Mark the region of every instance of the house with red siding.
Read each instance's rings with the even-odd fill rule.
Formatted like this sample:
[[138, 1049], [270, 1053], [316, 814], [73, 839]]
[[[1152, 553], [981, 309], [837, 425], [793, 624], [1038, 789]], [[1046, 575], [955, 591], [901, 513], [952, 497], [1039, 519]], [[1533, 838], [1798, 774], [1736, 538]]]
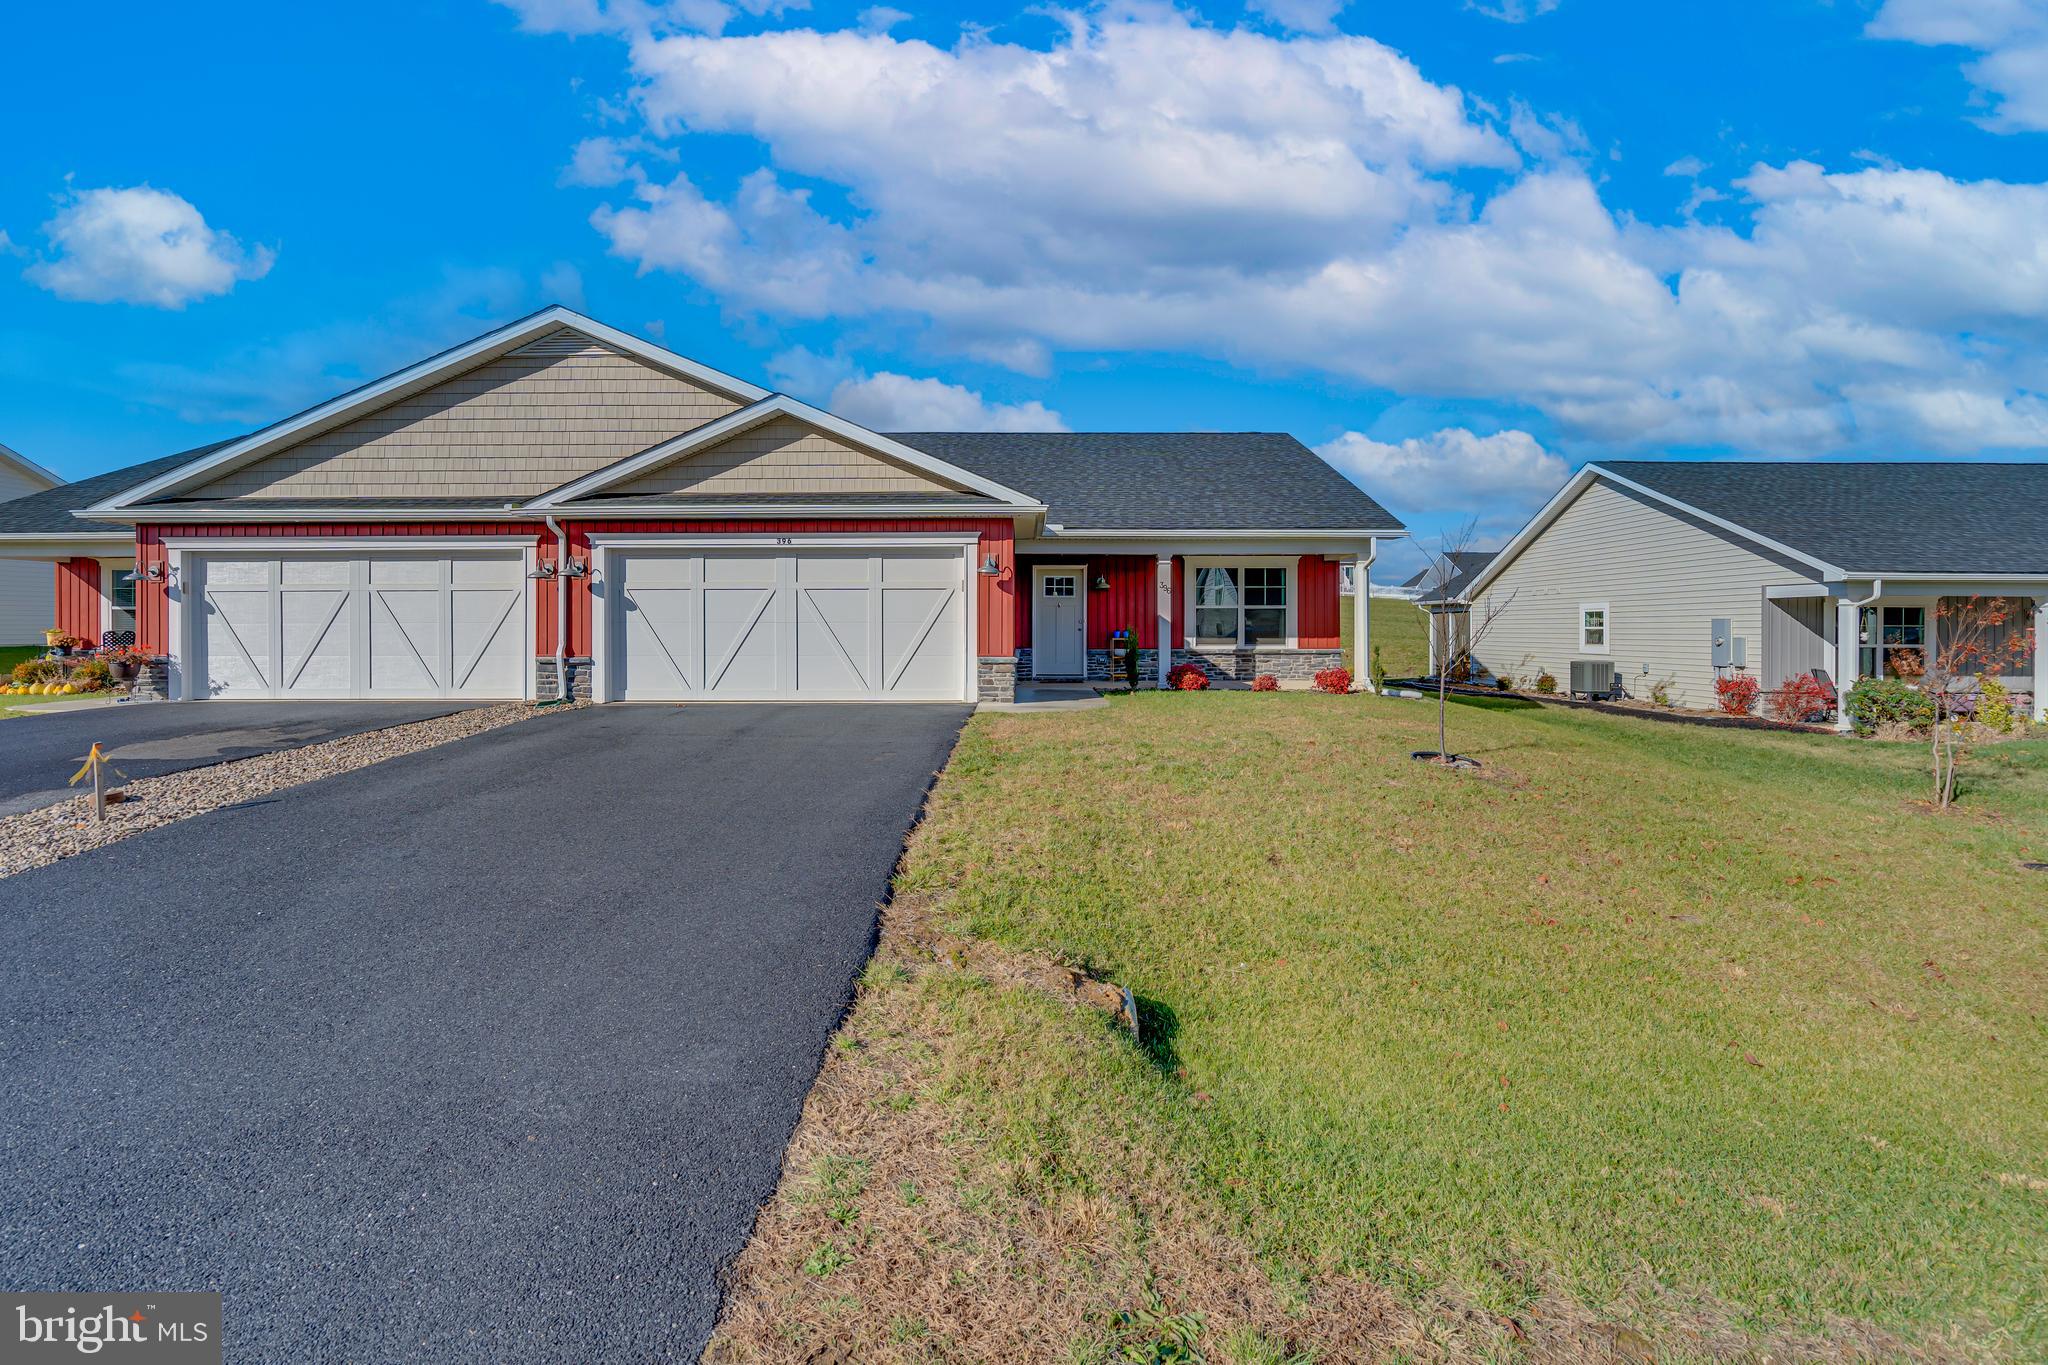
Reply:
[[[1384, 508], [1291, 437], [1265, 433], [878, 433], [561, 308], [549, 308], [248, 435], [0, 504], [0, 556], [54, 562], [56, 623], [80, 638], [134, 642], [161, 663], [147, 678], [170, 699], [392, 697], [799, 700], [1010, 700], [1021, 680], [1106, 678], [1114, 640], [1133, 641], [1146, 682], [1187, 661], [1221, 678], [1304, 677], [1342, 659], [1339, 578], [1347, 563], [1368, 574], [1379, 541], [1406, 533]], [[1370, 632], [1358, 594], [1354, 672], [1364, 677]]]

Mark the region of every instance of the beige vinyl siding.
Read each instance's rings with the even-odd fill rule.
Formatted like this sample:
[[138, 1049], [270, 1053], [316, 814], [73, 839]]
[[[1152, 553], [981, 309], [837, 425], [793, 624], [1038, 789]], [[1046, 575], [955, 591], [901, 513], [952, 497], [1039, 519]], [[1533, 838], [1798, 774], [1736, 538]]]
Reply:
[[607, 495], [735, 497], [814, 494], [829, 500], [833, 494], [923, 494], [959, 491], [927, 476], [851, 446], [790, 416], [779, 416], [671, 463], [645, 472], [624, 483], [604, 490]]
[[486, 503], [530, 497], [570, 482], [735, 410], [738, 403], [595, 343], [572, 352], [554, 337], [537, 343], [236, 470], [182, 496], [200, 498], [473, 498]]
[[[1811, 572], [1697, 520], [1630, 494], [1602, 479], [1594, 482], [1516, 556], [1473, 605], [1480, 620], [1491, 605], [1500, 616], [1474, 652], [1484, 666], [1525, 679], [1547, 670], [1565, 687], [1573, 658], [1603, 658], [1612, 662], [1632, 695], [1647, 697], [1652, 682], [1669, 677], [1675, 703], [1703, 709], [1714, 705], [1711, 622], [1728, 618], [1733, 635], [1746, 641], [1748, 672], [1765, 677], [1763, 613], [1764, 588], [1814, 582]], [[1608, 604], [1608, 651], [1603, 655], [1580, 650], [1579, 607], [1591, 601]]]
[[[54, 609], [54, 569], [50, 564], [0, 559], [0, 645], [41, 644], [43, 631], [52, 624]], [[28, 474], [8, 459], [0, 456], [0, 502], [40, 492], [52, 486], [48, 481]]]

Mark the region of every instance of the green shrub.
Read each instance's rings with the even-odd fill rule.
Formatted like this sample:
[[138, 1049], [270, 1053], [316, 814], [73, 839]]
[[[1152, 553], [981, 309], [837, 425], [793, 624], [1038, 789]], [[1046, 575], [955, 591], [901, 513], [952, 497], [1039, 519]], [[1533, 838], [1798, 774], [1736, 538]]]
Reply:
[[1997, 678], [1988, 676], [1980, 679], [1980, 696], [1976, 713], [1978, 721], [2001, 733], [2009, 733], [2014, 727], [2016, 714], [2009, 692]]
[[87, 690], [101, 690], [110, 686], [112, 681], [110, 666], [101, 658], [89, 658], [71, 671], [68, 680]]
[[1548, 695], [1556, 693], [1558, 685], [1557, 679], [1546, 671], [1539, 674], [1535, 680], [1535, 690], [1539, 693]]
[[1901, 725], [1916, 729], [1926, 729], [1934, 723], [1933, 701], [1924, 693], [1898, 678], [1863, 678], [1851, 687], [1843, 703], [1843, 708], [1858, 734], [1868, 734], [1885, 725]]

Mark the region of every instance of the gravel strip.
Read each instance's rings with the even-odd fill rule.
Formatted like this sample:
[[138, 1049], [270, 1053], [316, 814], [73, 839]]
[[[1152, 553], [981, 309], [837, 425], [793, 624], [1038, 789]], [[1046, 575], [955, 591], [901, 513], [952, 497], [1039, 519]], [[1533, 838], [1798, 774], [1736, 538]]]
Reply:
[[125, 792], [125, 800], [108, 805], [105, 823], [94, 820], [91, 794], [0, 820], [0, 878], [54, 862], [173, 822], [546, 714], [526, 702], [476, 708], [297, 748], [126, 783], [109, 773], [109, 785]]

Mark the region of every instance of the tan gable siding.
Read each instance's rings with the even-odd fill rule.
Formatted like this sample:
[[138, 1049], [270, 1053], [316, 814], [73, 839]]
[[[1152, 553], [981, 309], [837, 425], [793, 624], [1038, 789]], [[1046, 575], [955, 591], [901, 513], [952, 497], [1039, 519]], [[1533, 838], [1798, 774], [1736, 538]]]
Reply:
[[792, 417], [782, 416], [604, 491], [607, 495], [743, 497], [747, 496], [807, 494], [820, 495], [955, 492], [951, 486], [848, 445]]
[[[1595, 481], [1500, 573], [1473, 608], [1482, 620], [1489, 600], [1500, 608], [1500, 618], [1473, 652], [1484, 666], [1526, 680], [1544, 670], [1568, 686], [1570, 660], [1604, 658], [1613, 663], [1632, 695], [1647, 697], [1651, 682], [1669, 676], [1677, 704], [1704, 709], [1714, 705], [1710, 623], [1719, 617], [1730, 620], [1733, 635], [1745, 639], [1749, 672], [1765, 678], [1763, 607], [1765, 587], [1815, 582], [1809, 571], [1767, 557], [1759, 548], [1639, 499], [1603, 481]], [[1579, 649], [1578, 613], [1582, 603], [1609, 603], [1609, 653], [1602, 655]]]
[[592, 345], [566, 354], [558, 340], [553, 347], [530, 346], [261, 460], [180, 496], [212, 498], [475, 498], [485, 503], [535, 496], [732, 412], [739, 404], [626, 356]]

